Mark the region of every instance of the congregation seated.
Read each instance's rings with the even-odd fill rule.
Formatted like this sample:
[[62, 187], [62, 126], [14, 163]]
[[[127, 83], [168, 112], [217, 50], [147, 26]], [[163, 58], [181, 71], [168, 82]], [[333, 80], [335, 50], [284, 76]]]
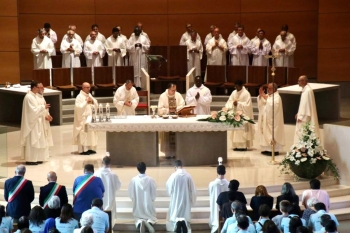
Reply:
[[337, 227], [335, 221], [331, 220], [330, 220], [326, 222], [325, 225], [325, 232], [330, 233], [338, 233], [337, 231]]
[[280, 231], [276, 225], [272, 220], [266, 220], [263, 225], [262, 230], [263, 233], [280, 233]]
[[271, 210], [268, 205], [264, 204], [261, 204], [259, 208], [259, 215], [260, 215], [259, 219], [255, 224], [255, 228], [257, 232], [260, 232], [262, 229], [265, 222], [266, 221], [271, 219], [269, 218]]
[[307, 207], [309, 207], [305, 209], [303, 213], [302, 217], [308, 224], [310, 216], [315, 213], [316, 213], [316, 211], [314, 207], [315, 204], [319, 202], [317, 198], [313, 197], [312, 197], [310, 198], [309, 198], [307, 202]]
[[297, 231], [298, 227], [302, 227], [303, 226], [303, 222], [301, 221], [304, 219], [301, 219], [297, 216], [293, 216], [292, 218], [291, 216], [289, 223], [288, 228], [285, 228], [283, 232], [288, 233], [297, 233]]
[[4, 231], [11, 232], [13, 228], [13, 224], [12, 219], [11, 217], [6, 217], [5, 208], [5, 206], [1, 205], [0, 206], [0, 228]]
[[299, 204], [299, 196], [297, 195], [296, 194], [293, 187], [290, 183], [287, 182], [282, 185], [281, 194], [281, 195], [277, 197], [276, 205], [276, 209], [278, 210], [280, 209], [279, 204], [282, 200], [287, 200], [291, 203], [295, 203]]
[[276, 216], [272, 218], [272, 220], [278, 228], [278, 229], [282, 231], [283, 230], [281, 226], [281, 221], [282, 223], [283, 218], [288, 218], [289, 214], [288, 213], [289, 210], [291, 205], [289, 201], [285, 200], [284, 200], [280, 202], [280, 210], [282, 214], [280, 215], [276, 215]]
[[36, 206], [32, 208], [29, 215], [29, 230], [30, 230], [34, 233], [40, 233], [44, 231], [45, 222], [46, 218], [45, 220], [44, 210], [39, 206]]
[[234, 179], [235, 180], [231, 180], [229, 184], [229, 191], [227, 191], [220, 193], [217, 199], [217, 203], [219, 206], [221, 211], [223, 204], [229, 202], [228, 196], [230, 191], [236, 192], [235, 193], [235, 200], [237, 200], [244, 204], [248, 204], [247, 203], [246, 199], [243, 193], [238, 191], [239, 185], [240, 185], [239, 181]]
[[326, 207], [324, 203], [320, 202], [315, 204], [315, 210], [317, 211], [316, 213], [311, 215], [308, 223], [308, 227], [314, 231], [320, 231], [322, 227], [321, 222], [321, 217], [326, 214], [327, 215], [329, 215], [332, 220], [336, 223], [336, 226], [340, 226], [339, 225], [338, 221], [334, 214], [328, 213], [326, 211]]
[[60, 216], [55, 219], [55, 224], [57, 229], [62, 233], [73, 233], [75, 229], [79, 228], [79, 225], [77, 220], [73, 218], [73, 209], [71, 205], [70, 204], [66, 204], [62, 206]]
[[[291, 204], [288, 213], [288, 217], [282, 219], [281, 224], [282, 233], [283, 232], [289, 232], [290, 230], [290, 225], [296, 226], [300, 222], [296, 220], [296, 219], [300, 220], [301, 226], [306, 226], [306, 222], [304, 219], [300, 218], [301, 213], [299, 205], [295, 204]], [[298, 227], [295, 227], [295, 231], [296, 229]], [[293, 219], [293, 223], [292, 221]]]
[[82, 214], [87, 213], [92, 215], [94, 220], [92, 226], [91, 226], [95, 233], [103, 233], [107, 232], [110, 226], [109, 225], [109, 218], [107, 213], [106, 213], [102, 210], [103, 204], [103, 203], [102, 199], [98, 198], [96, 198], [92, 200], [91, 209], [87, 210]]
[[86, 228], [84, 231], [84, 228], [88, 227], [92, 229], [93, 228], [91, 228], [94, 222], [93, 215], [89, 213], [85, 212], [81, 215], [80, 222], [81, 228], [76, 229], [72, 232], [75, 233], [81, 233], [86, 232]]
[[54, 218], [49, 218], [45, 220], [44, 231], [43, 233], [49, 233], [51, 229], [56, 229], [55, 220]]
[[25, 229], [29, 229], [29, 220], [27, 216], [23, 216], [19, 218], [17, 225], [17, 231], [13, 232], [16, 233], [20, 233], [21, 231], [21, 230]]
[[259, 219], [259, 209], [260, 205], [265, 204], [267, 204], [272, 210], [273, 204], [273, 197], [269, 195], [265, 186], [261, 185], [258, 185], [255, 191], [255, 196], [253, 196], [251, 200], [250, 205], [253, 210], [253, 220], [256, 221]]
[[61, 211], [60, 204], [60, 198], [57, 196], [52, 196], [49, 201], [48, 204], [48, 208], [45, 208], [44, 211], [45, 219], [52, 218], [54, 219], [60, 216]]
[[302, 203], [306, 209], [307, 207], [307, 200], [312, 197], [316, 197], [320, 202], [324, 203], [326, 207], [326, 209], [327, 213], [330, 207], [330, 200], [329, 195], [327, 192], [327, 191], [321, 189], [321, 182], [317, 179], [313, 179], [309, 182], [310, 186], [310, 189], [303, 191], [302, 198]]
[[[235, 217], [236, 212], [240, 211], [244, 214], [246, 214], [246, 210], [244, 210], [245, 205], [238, 201], [233, 201], [231, 205], [231, 210], [233, 214], [232, 217], [230, 217], [226, 219], [223, 227], [222, 228], [221, 233], [225, 233], [228, 232], [228, 227], [236, 222], [236, 215]], [[249, 216], [247, 216], [250, 224], [254, 224], [253, 223]]]

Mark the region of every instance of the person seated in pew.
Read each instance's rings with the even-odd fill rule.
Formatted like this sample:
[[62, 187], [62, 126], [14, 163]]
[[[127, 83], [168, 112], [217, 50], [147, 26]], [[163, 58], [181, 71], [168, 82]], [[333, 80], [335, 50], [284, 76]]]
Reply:
[[278, 228], [278, 229], [282, 231], [281, 223], [283, 219], [283, 218], [287, 218], [289, 216], [288, 212], [291, 205], [289, 201], [285, 200], [282, 200], [279, 205], [280, 207], [280, 212], [283, 214], [279, 215], [276, 215], [276, 216], [272, 218], [272, 220], [276, 225]]
[[262, 229], [265, 222], [266, 221], [271, 219], [269, 218], [271, 210], [269, 206], [265, 204], [262, 205], [260, 205], [259, 210], [259, 215], [260, 215], [259, 219], [255, 224], [255, 228], [257, 232], [260, 232]]
[[[231, 210], [233, 214], [233, 216], [226, 219], [223, 227], [222, 228], [221, 233], [228, 233], [228, 227], [233, 224], [236, 223], [236, 212], [240, 212], [244, 214], [247, 214], [246, 208], [247, 207], [238, 201], [233, 201], [231, 205]], [[247, 216], [250, 224], [254, 224], [253, 223], [249, 216]]]
[[229, 186], [228, 185], [229, 190], [221, 193], [219, 195], [216, 202], [219, 206], [220, 210], [222, 209], [223, 204], [227, 203], [229, 201], [228, 197], [229, 191], [233, 191], [234, 193], [235, 191], [235, 200], [237, 200], [241, 202], [242, 204], [246, 205], [247, 203], [247, 201], [244, 194], [238, 190], [240, 184], [238, 180], [233, 179], [233, 180], [230, 181]]

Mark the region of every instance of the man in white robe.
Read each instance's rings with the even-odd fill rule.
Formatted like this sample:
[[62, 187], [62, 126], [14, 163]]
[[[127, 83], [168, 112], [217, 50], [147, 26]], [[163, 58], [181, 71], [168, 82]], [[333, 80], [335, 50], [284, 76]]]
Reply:
[[139, 102], [139, 97], [137, 92], [133, 85], [134, 84], [132, 80], [127, 80], [125, 84], [117, 89], [114, 96], [113, 101], [114, 104], [117, 109], [117, 115], [135, 115], [135, 110]]
[[95, 172], [94, 176], [101, 178], [102, 182], [104, 186], [105, 190], [103, 197], [103, 210], [106, 211], [108, 210], [111, 211], [112, 217], [112, 224], [116, 217], [116, 191], [120, 189], [121, 185], [121, 183], [118, 177], [110, 168], [111, 163], [111, 159], [109, 156], [105, 156], [102, 160], [102, 166], [99, 170]]
[[62, 68], [79, 67], [81, 66], [80, 62], [80, 58], [79, 58], [82, 51], [82, 47], [78, 40], [77, 41], [74, 37], [74, 33], [75, 34], [73, 30], [68, 30], [66, 39], [62, 40], [60, 48], [60, 50], [62, 54]]
[[226, 42], [221, 36], [220, 38], [220, 29], [215, 27], [214, 32], [214, 37], [208, 41], [207, 46], [206, 44], [207, 58], [207, 65], [226, 65], [226, 51], [228, 50]]
[[[186, 40], [187, 42], [190, 38], [191, 40], [191, 33], [193, 30], [192, 31], [192, 26], [189, 22], [186, 26], [186, 32], [182, 35], [180, 40], [179, 45], [186, 45]], [[197, 35], [197, 41], [198, 39], [201, 43], [201, 39], [199, 35]]]
[[209, 115], [210, 113], [210, 105], [212, 101], [212, 97], [210, 89], [206, 87], [202, 84], [202, 79], [199, 75], [195, 77], [195, 82], [194, 86], [189, 89], [186, 94], [186, 105], [191, 106], [195, 106], [194, 110], [194, 114], [201, 115]]
[[227, 41], [228, 43], [231, 39], [231, 38], [237, 34], [238, 27], [240, 26], [240, 23], [236, 22], [234, 25], [234, 31], [229, 34]]
[[102, 59], [105, 55], [105, 48], [102, 42], [101, 41], [96, 39], [96, 33], [95, 31], [91, 31], [90, 36], [90, 40], [85, 41], [84, 46], [84, 54], [86, 58], [87, 67], [88, 67], [95, 66], [93, 67], [103, 66], [103, 61]]
[[[95, 32], [96, 34], [96, 39], [102, 42], [102, 44], [104, 44], [106, 40], [105, 36], [99, 32], [99, 28], [97, 24], [93, 24], [91, 27], [91, 30]], [[91, 40], [91, 33], [86, 37], [85, 41], [87, 41]]]
[[315, 99], [313, 90], [312, 89], [308, 83], [308, 78], [304, 75], [299, 77], [298, 82], [299, 86], [303, 88], [302, 89], [299, 107], [298, 112], [295, 117], [297, 122], [296, 123], [296, 127], [294, 139], [294, 144], [300, 143], [299, 142], [303, 132], [300, 132], [302, 128], [302, 127], [306, 122], [310, 122], [312, 127], [314, 127], [315, 135], [316, 137], [320, 138], [319, 126], [318, 122], [318, 118]]
[[[168, 89], [163, 93], [160, 96], [158, 104], [158, 115], [166, 115], [164, 114], [176, 115], [178, 110], [184, 107], [185, 106], [185, 102], [182, 96], [179, 92], [176, 92], [176, 86], [173, 82], [168, 84]], [[160, 148], [161, 152], [165, 153], [166, 158], [176, 157], [175, 156], [175, 144], [173, 143], [175, 140], [175, 133], [171, 132], [159, 132], [159, 138]], [[174, 140], [170, 140], [170, 136], [173, 137]]]
[[194, 66], [195, 68], [195, 72], [196, 76], [200, 76], [201, 74], [201, 61], [203, 53], [203, 48], [201, 42], [202, 41], [197, 40], [197, 32], [193, 32], [195, 31], [191, 32], [191, 39], [187, 41], [186, 40], [187, 52], [187, 61], [188, 73]]
[[190, 174], [186, 172], [180, 160], [176, 160], [174, 164], [175, 166], [175, 172], [171, 174], [171, 175], [166, 183], [167, 192], [170, 197], [170, 203], [167, 215], [167, 219], [166, 226], [167, 231], [175, 231], [181, 227], [183, 232], [191, 232], [191, 228], [190, 224], [191, 220], [191, 207], [195, 205], [196, 199], [196, 188]]
[[[286, 38], [291, 42], [293, 47], [294, 47], [293, 49], [295, 52], [296, 48], [296, 40], [295, 36], [291, 33], [290, 34], [288, 25], [285, 24], [284, 26], [283, 24], [281, 30], [284, 31], [286, 31]], [[294, 54], [291, 54], [290, 57], [289, 61], [288, 59], [289, 65], [287, 66], [291, 67], [294, 67]], [[281, 35], [278, 35], [275, 40], [275, 43], [276, 41], [281, 39]]]
[[210, 206], [210, 210], [209, 225], [211, 228], [211, 232], [213, 233], [217, 231], [219, 226], [219, 207], [217, 203], [216, 202], [218, 197], [220, 193], [227, 191], [228, 191], [229, 181], [226, 180], [224, 176], [226, 172], [225, 166], [221, 165], [220, 164], [217, 168], [217, 178], [213, 181], [209, 183], [209, 188]]
[[[272, 139], [272, 132], [274, 133], [275, 149], [275, 155], [279, 154], [285, 144], [285, 135], [284, 126], [283, 109], [282, 100], [277, 90], [277, 85], [274, 83], [269, 83], [267, 90], [268, 94], [266, 95], [264, 91], [262, 86], [259, 90], [258, 103], [259, 114], [258, 123], [258, 130], [260, 138], [260, 146], [262, 151], [261, 153], [265, 155], [272, 155], [272, 149], [271, 145]], [[272, 125], [273, 117], [274, 119], [274, 125]]]
[[265, 38], [265, 31], [261, 29], [258, 32], [258, 33], [257, 37], [251, 40], [252, 44], [253, 44], [254, 50], [252, 51], [253, 57], [252, 65], [255, 66], [268, 66], [269, 64], [268, 59], [265, 58], [265, 55], [269, 55], [269, 54], [271, 50], [271, 45], [269, 41]]
[[26, 165], [35, 165], [42, 164], [48, 156], [46, 154], [48, 145], [47, 143], [47, 139], [45, 136], [43, 117], [46, 111], [46, 109], [50, 107], [50, 104], [45, 104], [39, 103], [37, 96], [36, 96], [39, 92], [41, 83], [32, 80], [31, 89], [26, 95], [23, 100], [22, 115], [20, 136], [21, 154], [24, 158], [26, 162]]
[[[253, 114], [253, 110], [251, 96], [249, 92], [245, 88], [241, 80], [237, 80], [235, 83], [235, 89], [230, 96], [225, 106], [226, 108], [231, 109], [235, 112], [239, 111], [243, 113], [247, 117], [254, 120]], [[254, 125], [246, 122], [243, 124], [244, 130], [239, 130], [231, 131], [231, 135], [232, 145], [235, 151], [245, 151], [249, 148], [253, 146], [254, 134]]]
[[120, 37], [119, 33], [119, 29], [115, 26], [112, 30], [112, 34], [111, 36], [107, 38], [105, 45], [106, 51], [108, 55], [108, 66], [114, 66], [112, 67], [119, 66], [124, 66], [124, 57], [126, 54], [126, 45], [122, 37]]
[[134, 29], [134, 35], [129, 38], [127, 46], [127, 50], [128, 50], [130, 55], [129, 59], [131, 60], [128, 62], [134, 66], [134, 82], [137, 88], [141, 88], [141, 68], [144, 68], [147, 72], [148, 68], [148, 64], [146, 55], [150, 47], [149, 39], [141, 34], [141, 30], [137, 25]]
[[[53, 45], [58, 41], [57, 40], [57, 35], [55, 31], [51, 29], [51, 27], [50, 23], [45, 23], [44, 26], [44, 28], [46, 32], [46, 36], [52, 41]], [[53, 56], [57, 55], [56, 54], [55, 46], [53, 46], [53, 50], [51, 55]]]
[[286, 38], [287, 32], [285, 31], [281, 31], [280, 36], [281, 34], [281, 39], [275, 41], [275, 42], [272, 49], [274, 54], [280, 56], [279, 58], [275, 59], [276, 63], [275, 65], [278, 67], [290, 67], [290, 64], [294, 64], [295, 63], [290, 60], [293, 60], [293, 56], [296, 47], [294, 47], [292, 43]]
[[52, 42], [49, 38], [45, 36], [45, 32], [46, 33], [44, 29], [39, 29], [38, 31], [38, 35], [37, 37], [33, 39], [31, 46], [31, 52], [33, 53], [34, 63], [34, 69], [48, 69], [52, 68], [52, 63], [51, 58], [54, 48], [54, 46]]
[[150, 177], [145, 174], [146, 170], [146, 165], [144, 162], [140, 162], [137, 166], [137, 170], [139, 171], [139, 175], [133, 177], [128, 187], [128, 194], [133, 204], [133, 215], [135, 219], [135, 224], [136, 228], [140, 228], [140, 232], [145, 232], [146, 227], [150, 233], [156, 232], [152, 226], [157, 222], [156, 211], [154, 206], [154, 202], [156, 198], [156, 191], [157, 187], [154, 179]]
[[[142, 35], [148, 39], [149, 45], [151, 45], [151, 42], [149, 37], [147, 33], [143, 31], [143, 24], [140, 22], [138, 22], [137, 25], [140, 29], [141, 31], [141, 35]], [[130, 38], [136, 35], [135, 34], [134, 32], [133, 32], [130, 37]]]
[[230, 53], [231, 61], [231, 65], [244, 66], [248, 66], [249, 64], [249, 60], [248, 53], [252, 52], [254, 50], [254, 46], [249, 39], [244, 33], [244, 26], [240, 25], [237, 30], [237, 34], [232, 37], [228, 42], [228, 46]]
[[[42, 119], [45, 135], [45, 136], [47, 143], [47, 144], [45, 155], [47, 160], [50, 155], [49, 152], [49, 147], [53, 147], [53, 140], [51, 131], [50, 122], [52, 122], [53, 119], [49, 112], [49, 110], [47, 107], [46, 109], [42, 115]], [[38, 102], [41, 105], [45, 105], [46, 107], [46, 102], [44, 97], [43, 95], [44, 91], [44, 87], [42, 83], [38, 84], [39, 90], [39, 91], [36, 95]]]
[[[210, 28], [210, 33], [206, 35], [204, 43], [203, 45], [205, 49], [207, 44], [208, 42], [208, 41], [214, 37], [214, 31], [216, 27], [215, 25], [211, 25]], [[222, 37], [221, 33], [219, 36]]]
[[92, 117], [93, 111], [97, 114], [98, 104], [97, 100], [90, 94], [90, 88], [91, 88], [89, 83], [86, 82], [82, 84], [82, 89], [76, 98], [74, 112], [73, 135], [73, 145], [78, 145], [78, 152], [82, 155], [88, 155], [96, 153], [96, 149], [98, 138], [97, 132], [93, 131], [85, 132], [85, 125], [88, 119]]
[[[82, 39], [76, 32], [76, 26], [74, 25], [69, 25], [68, 30], [73, 30], [74, 32], [74, 39], [76, 39], [80, 44], [82, 48], [84, 44], [84, 43]], [[62, 41], [66, 39], [67, 39], [68, 35], [66, 34], [65, 34], [62, 40]]]
[[[117, 27], [119, 30], [119, 35], [123, 41], [125, 45], [125, 48], [127, 48], [127, 46], [128, 38], [123, 34], [122, 33], [122, 28], [121, 26], [117, 26]], [[126, 55], [124, 57], [124, 64], [125, 66], [129, 66], [129, 54], [127, 50], [126, 51]]]

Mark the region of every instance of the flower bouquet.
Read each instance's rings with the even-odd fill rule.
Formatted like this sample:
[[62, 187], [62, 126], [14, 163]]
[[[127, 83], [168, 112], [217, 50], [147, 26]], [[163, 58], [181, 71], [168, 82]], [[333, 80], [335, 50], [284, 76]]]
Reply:
[[235, 111], [231, 108], [227, 108], [223, 107], [221, 111], [215, 111], [211, 112], [211, 116], [208, 117], [203, 119], [198, 119], [198, 121], [205, 121], [217, 123], [225, 123], [231, 125], [235, 127], [239, 127], [243, 125], [245, 123], [243, 122], [248, 122], [252, 124], [256, 124], [253, 120], [246, 116], [240, 111], [234, 112]]
[[339, 171], [337, 167], [327, 153], [320, 144], [320, 139], [316, 136], [314, 126], [308, 122], [303, 125], [301, 131], [302, 135], [298, 143], [294, 145], [290, 148], [290, 152], [287, 152], [286, 157], [282, 161], [280, 167], [280, 172], [283, 174], [293, 174], [300, 178], [313, 179], [320, 175], [325, 171], [330, 171], [336, 180], [340, 178]]

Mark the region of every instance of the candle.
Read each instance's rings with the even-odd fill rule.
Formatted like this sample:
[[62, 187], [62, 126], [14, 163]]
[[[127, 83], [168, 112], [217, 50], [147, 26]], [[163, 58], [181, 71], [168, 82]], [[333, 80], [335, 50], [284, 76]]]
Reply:
[[99, 120], [102, 121], [103, 117], [103, 108], [102, 104], [99, 104]]
[[94, 114], [96, 114], [94, 105], [91, 105], [92, 117], [92, 122], [95, 122], [96, 118], [96, 115]]
[[110, 118], [110, 107], [108, 102], [106, 105], [106, 117], [108, 121]]

